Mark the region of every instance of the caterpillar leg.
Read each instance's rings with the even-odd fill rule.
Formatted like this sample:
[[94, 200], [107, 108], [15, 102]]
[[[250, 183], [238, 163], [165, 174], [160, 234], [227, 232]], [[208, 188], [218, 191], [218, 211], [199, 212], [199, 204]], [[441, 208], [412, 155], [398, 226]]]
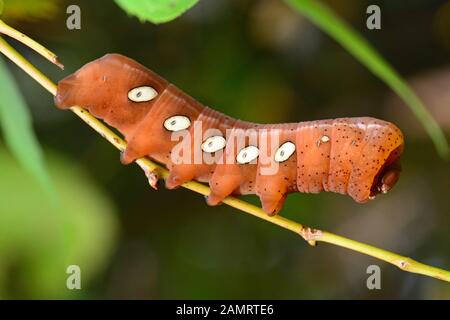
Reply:
[[175, 165], [170, 169], [170, 173], [168, 177], [166, 178], [165, 183], [167, 189], [172, 189], [176, 188], [180, 186], [184, 183], [189, 181], [193, 179], [195, 175], [195, 170], [193, 165]]
[[240, 186], [241, 182], [241, 175], [235, 173], [229, 172], [225, 174], [226, 170], [224, 170], [223, 174], [218, 174], [216, 168], [216, 171], [212, 177], [209, 184], [210, 184], [211, 192], [206, 198], [207, 204], [213, 206], [220, 204], [222, 201], [224, 199], [231, 194]]
[[263, 208], [265, 212], [272, 216], [277, 214], [282, 208], [285, 202], [288, 193], [287, 190], [287, 185], [285, 180], [279, 179], [273, 177], [263, 176], [259, 176], [257, 180], [257, 191], [256, 193], [259, 197]]
[[138, 157], [136, 153], [132, 152], [131, 151], [128, 147], [127, 149], [120, 154], [120, 162], [125, 165], [129, 164], [136, 160]]
[[206, 201], [208, 205], [213, 206], [219, 205], [226, 197], [227, 196], [217, 194], [212, 192], [207, 196], [206, 197]]
[[268, 213], [271, 217], [277, 214], [282, 208], [284, 204], [287, 197], [287, 194], [284, 193], [280, 194], [276, 193], [278, 194], [264, 194], [260, 195], [260, 200], [264, 211]]
[[145, 139], [138, 140], [132, 139], [128, 144], [127, 148], [121, 153], [120, 160], [125, 165], [129, 164], [135, 161], [136, 159], [147, 156], [151, 153], [155, 146], [150, 139], [143, 140]]

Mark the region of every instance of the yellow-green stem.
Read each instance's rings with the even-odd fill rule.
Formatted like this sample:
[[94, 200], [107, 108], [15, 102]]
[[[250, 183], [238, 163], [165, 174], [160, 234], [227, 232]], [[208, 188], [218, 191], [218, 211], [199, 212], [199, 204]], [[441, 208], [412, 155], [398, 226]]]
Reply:
[[59, 62], [57, 55], [24, 34], [16, 30], [5, 23], [0, 19], [0, 34], [4, 34], [13, 38], [27, 46], [32, 49], [42, 56], [62, 69], [65, 67]]
[[[309, 244], [314, 245], [318, 242], [325, 242], [349, 249], [384, 261], [399, 267], [401, 270], [424, 275], [445, 281], [450, 282], [450, 272], [442, 269], [424, 264], [407, 257], [344, 237], [329, 232], [311, 228], [285, 218], [281, 216], [268, 216], [261, 208], [234, 197], [227, 197], [223, 202], [228, 205], [241, 211], [249, 214], [296, 233], [303, 237]], [[0, 37], [0, 51], [9, 58], [53, 95], [56, 95], [57, 86], [32, 65], [8, 44], [5, 40]], [[105, 125], [86, 110], [75, 105], [71, 110], [84, 121], [117, 148], [121, 151], [125, 150], [127, 145], [125, 141]], [[154, 162], [147, 158], [140, 158], [136, 162], [146, 173], [151, 172], [155, 172], [161, 178], [166, 178], [168, 174], [167, 169]], [[182, 184], [183, 187], [203, 195], [208, 195], [211, 191], [206, 185], [193, 181]], [[34, 45], [31, 41], [30, 46]]]

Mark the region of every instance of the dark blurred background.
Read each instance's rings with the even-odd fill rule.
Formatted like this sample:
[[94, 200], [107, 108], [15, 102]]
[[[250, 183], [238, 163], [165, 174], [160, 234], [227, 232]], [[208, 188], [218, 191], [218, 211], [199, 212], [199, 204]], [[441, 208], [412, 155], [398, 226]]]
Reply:
[[[312, 248], [294, 234], [226, 206], [208, 207], [201, 196], [184, 189], [155, 191], [149, 187], [141, 170], [135, 164], [125, 167], [120, 164], [118, 151], [72, 114], [54, 109], [52, 97], [30, 78], [10, 64], [31, 111], [38, 137], [46, 152], [46, 159], [64, 203], [64, 210], [52, 211], [39, 194], [37, 188], [2, 147], [0, 154], [0, 203], [0, 298], [77, 298], [202, 299], [223, 298], [310, 299], [321, 298], [380, 299], [385, 298], [450, 299], [450, 286], [437, 280], [406, 273], [372, 258], [326, 244]], [[132, 57], [160, 74], [205, 104], [234, 117], [257, 122], [285, 122], [353, 116], [372, 116], [395, 122], [405, 132], [406, 142], [401, 179], [393, 191], [365, 205], [355, 204], [351, 198], [335, 194], [291, 194], [281, 214], [291, 219], [400, 253], [433, 265], [450, 269], [450, 165], [438, 156], [429, 138], [407, 107], [386, 86], [340, 46], [279, 0], [203, 0], [179, 19], [163, 25], [143, 23], [125, 13], [112, 1], [38, 1], [46, 6], [37, 10], [27, 1], [6, 1], [5, 21], [40, 42], [59, 55], [66, 69], [62, 72], [22, 46], [12, 42], [16, 48], [56, 82], [84, 64], [109, 52], [116, 52]], [[450, 2], [433, 0], [391, 1], [332, 0], [326, 2], [358, 31], [409, 81], [448, 135], [450, 129]], [[82, 272], [82, 290], [72, 291], [65, 289], [66, 267], [70, 264], [80, 265]], [[366, 29], [366, 7], [378, 3], [382, 13], [382, 30]], [[380, 265], [382, 274], [381, 290], [368, 290], [366, 268], [373, 264]], [[81, 30], [68, 30], [66, 9], [72, 3], [81, 7]]]

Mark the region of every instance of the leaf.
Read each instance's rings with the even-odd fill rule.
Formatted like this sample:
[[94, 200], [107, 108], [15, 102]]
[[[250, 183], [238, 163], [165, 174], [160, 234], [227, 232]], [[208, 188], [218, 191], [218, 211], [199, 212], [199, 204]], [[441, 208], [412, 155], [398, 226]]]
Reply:
[[0, 15], [2, 15], [4, 6], [3, 0], [0, 0]]
[[409, 107], [417, 118], [422, 124], [434, 143], [437, 150], [441, 157], [448, 159], [450, 152], [449, 146], [445, 136], [441, 129], [433, 117], [426, 108], [422, 102], [410, 87], [405, 80], [402, 79], [395, 70], [371, 45], [328, 7], [319, 1], [305, 0], [285, 0], [292, 7], [339, 43], [372, 72], [386, 83], [392, 90], [398, 94]]
[[41, 148], [37, 140], [32, 127], [30, 115], [23, 98], [17, 87], [14, 79], [1, 58], [0, 60], [0, 126], [2, 129], [5, 141], [9, 149], [15, 157], [28, 172], [33, 175], [49, 193], [52, 189], [50, 179], [44, 164]]
[[138, 17], [142, 21], [149, 21], [156, 24], [167, 22], [173, 20], [195, 5], [200, 0], [115, 0], [116, 3], [125, 11], [129, 14]]

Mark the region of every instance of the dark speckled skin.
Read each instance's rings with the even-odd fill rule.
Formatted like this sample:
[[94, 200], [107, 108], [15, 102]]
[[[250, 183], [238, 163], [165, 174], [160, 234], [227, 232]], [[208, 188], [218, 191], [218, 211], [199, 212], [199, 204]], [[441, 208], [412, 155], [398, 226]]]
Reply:
[[[399, 129], [391, 123], [369, 117], [345, 118], [286, 124], [265, 125], [236, 120], [204, 106], [150, 70], [131, 59], [117, 54], [109, 54], [86, 65], [75, 73], [59, 82], [55, 103], [60, 108], [65, 109], [75, 105], [81, 106], [120, 131], [126, 138], [128, 146], [122, 157], [123, 163], [130, 163], [140, 157], [147, 156], [165, 164], [170, 169], [170, 175], [166, 181], [167, 187], [174, 188], [191, 179], [209, 183], [212, 190], [207, 202], [212, 205], [219, 204], [227, 195], [255, 193], [260, 197], [264, 210], [270, 214], [276, 214], [282, 207], [288, 193], [295, 192], [317, 193], [323, 191], [329, 191], [350, 195], [356, 202], [364, 203], [379, 193], [384, 193], [391, 189], [398, 179], [400, 170], [398, 162], [404, 147], [403, 135]], [[169, 155], [178, 142], [170, 140], [170, 134], [161, 124], [173, 115], [185, 115], [192, 121], [201, 121], [203, 129], [216, 128], [229, 140], [228, 132], [237, 133], [239, 129], [271, 129], [279, 134], [279, 145], [287, 141], [295, 143], [296, 151], [287, 161], [280, 163], [276, 174], [268, 175], [261, 174], [262, 165], [259, 160], [256, 164], [204, 164], [174, 164]], [[143, 85], [151, 86], [158, 92], [158, 96], [150, 102], [138, 103], [129, 100], [127, 95], [130, 90]], [[238, 152], [237, 147], [227, 146], [222, 153]], [[192, 133], [194, 125], [187, 130]], [[264, 138], [259, 135], [258, 141]]]

